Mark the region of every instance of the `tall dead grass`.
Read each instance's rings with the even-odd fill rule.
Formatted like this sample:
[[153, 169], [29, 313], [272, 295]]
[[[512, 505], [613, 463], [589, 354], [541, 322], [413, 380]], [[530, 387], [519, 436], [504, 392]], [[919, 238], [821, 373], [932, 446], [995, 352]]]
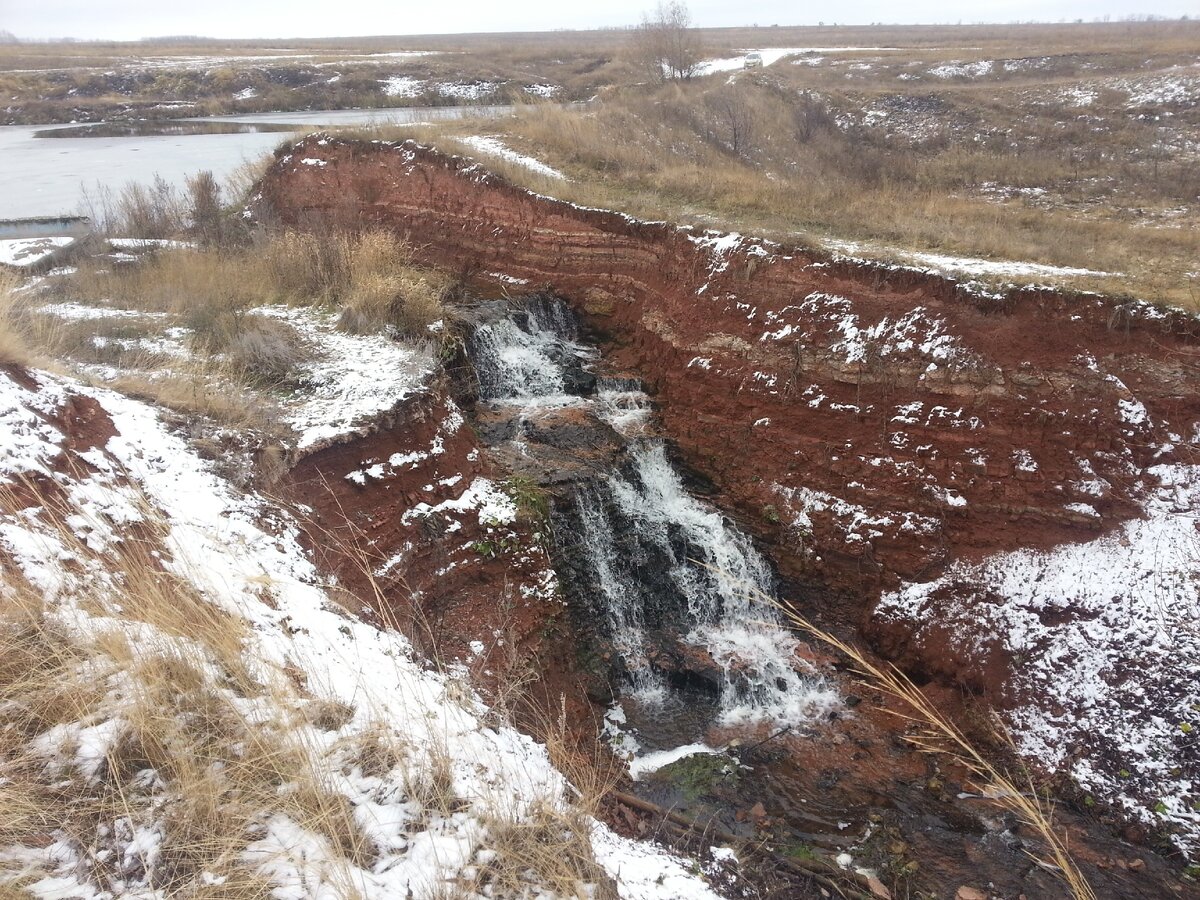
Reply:
[[341, 307], [341, 328], [356, 334], [390, 328], [405, 336], [426, 336], [428, 326], [444, 316], [443, 301], [450, 289], [449, 277], [435, 271], [416, 268], [412, 247], [387, 231], [321, 233], [285, 231], [267, 239], [256, 251], [254, 269], [270, 294], [286, 303], [315, 302]]
[[[1031, 123], [1014, 99], [992, 101], [986, 116], [997, 126], [1009, 121], [1023, 139], [1016, 149], [1004, 141], [968, 141], [948, 128], [916, 145], [879, 129], [838, 125], [844, 110], [861, 110], [862, 96], [846, 96], [836, 105], [828, 93], [798, 89], [782, 76], [770, 73], [726, 83], [713, 80], [617, 90], [583, 109], [536, 105], [494, 125], [514, 146], [569, 173], [571, 180], [547, 187], [538, 176], [507, 166], [504, 174], [523, 185], [586, 205], [618, 209], [646, 218], [675, 220], [762, 233], [793, 244], [798, 237], [864, 240], [895, 247], [994, 259], [1026, 261], [1119, 273], [1102, 281], [1109, 293], [1136, 293], [1148, 300], [1192, 306], [1186, 278], [1200, 249], [1194, 229], [1156, 226], [1137, 216], [1112, 213], [1108, 185], [1118, 185], [1122, 206], [1153, 208], [1194, 202], [1194, 168], [1178, 160], [1156, 170], [1141, 147], [1155, 139], [1146, 129], [1131, 134], [1126, 115], [1115, 113], [1105, 135], [1062, 128], [1047, 110]], [[1001, 203], [972, 192], [995, 183], [1066, 191], [1062, 204]], [[422, 133], [434, 144], [470, 128], [465, 125], [439, 125]], [[966, 95], [943, 114], [947, 123], [975, 108]]]
[[[24, 482], [0, 490], [0, 518], [28, 509], [88, 576], [67, 575], [53, 598], [27, 581], [1, 556], [6, 575], [0, 587], [0, 850], [0, 891], [23, 897], [22, 886], [50, 875], [116, 894], [144, 888], [169, 896], [240, 900], [272, 893], [271, 850], [255, 844], [282, 818], [321, 841], [323, 884], [337, 896], [362, 896], [358, 871], [371, 869], [381, 854], [364, 825], [371, 817], [353, 805], [335, 782], [342, 777], [386, 779], [398, 785], [407, 810], [421, 812], [412, 828], [422, 830], [472, 807], [482, 829], [477, 861], [445, 882], [451, 896], [530, 896], [547, 891], [561, 897], [615, 899], [615, 891], [590, 851], [592, 781], [578, 775], [576, 797], [518, 798], [498, 784], [485, 810], [457, 795], [448, 747], [408, 745], [386, 719], [345, 731], [332, 744], [319, 733], [342, 729], [356, 714], [355, 707], [316, 694], [301, 673], [254, 657], [253, 632], [243, 618], [220, 607], [164, 561], [168, 527], [145, 501], [137, 504], [143, 523], [103, 549], [77, 537], [79, 514], [55, 490]], [[52, 857], [39, 848], [55, 845]]]
[[248, 327], [263, 330], [271, 327], [245, 315], [249, 309], [269, 303], [340, 307], [344, 330], [359, 332], [392, 329], [401, 336], [427, 336], [427, 327], [445, 314], [442, 303], [450, 288], [449, 278], [435, 271], [417, 269], [411, 247], [394, 235], [383, 231], [310, 233], [294, 231], [265, 233], [248, 248], [176, 249], [157, 252], [136, 265], [115, 267], [95, 266], [85, 268], [67, 284], [66, 289], [89, 301], [113, 301], [132, 308], [173, 313], [215, 350], [222, 350]]
[[[440, 272], [415, 267], [411, 248], [388, 232], [314, 234], [285, 231], [264, 234], [250, 248], [229, 245], [162, 249], [144, 254], [137, 263], [114, 265], [105, 257], [84, 258], [73, 275], [57, 277], [37, 290], [20, 290], [17, 276], [0, 272], [0, 364], [16, 362], [52, 368], [64, 364], [82, 366], [84, 372], [100, 372], [106, 384], [186, 414], [201, 414], [228, 425], [278, 436], [281, 426], [273, 392], [293, 384], [315, 351], [287, 321], [255, 312], [258, 307], [273, 304], [316, 306], [339, 311], [339, 327], [352, 333], [385, 332], [401, 339], [429, 339], [429, 326], [444, 317], [450, 280]], [[96, 313], [87, 316], [42, 308], [54, 300], [95, 307]]]
[[249, 234], [235, 202], [244, 196], [250, 174], [255, 171], [254, 164], [247, 163], [231, 176], [226, 185], [221, 185], [210, 171], [200, 171], [186, 178], [181, 188], [156, 175], [149, 183], [130, 182], [118, 190], [102, 186], [84, 190], [80, 209], [101, 233], [110, 236], [127, 236], [143, 239], [191, 239], [207, 246], [226, 246], [244, 242]]
[[29, 356], [29, 349], [26, 336], [10, 323], [14, 322], [19, 308], [17, 293], [20, 279], [13, 273], [0, 270], [0, 365], [27, 363]]
[[[900, 670], [889, 664], [877, 664], [857, 648], [815, 625], [795, 609], [755, 591], [757, 600], [780, 608], [799, 631], [833, 648], [850, 660], [856, 673], [865, 684], [895, 701], [907, 711], [892, 713], [912, 724], [914, 730], [904, 735], [905, 739], [922, 752], [946, 758], [967, 771], [976, 782], [969, 788], [1011, 814], [1040, 838], [1049, 855], [1048, 860], [1026, 850], [1038, 865], [1058, 875], [1076, 900], [1096, 900], [1096, 895], [1072, 858], [1067, 839], [1054, 822], [1052, 803], [1040, 792], [1032, 780], [1022, 783], [998, 766]], [[1011, 748], [1011, 740], [1003, 728], [997, 724], [997, 736]]]

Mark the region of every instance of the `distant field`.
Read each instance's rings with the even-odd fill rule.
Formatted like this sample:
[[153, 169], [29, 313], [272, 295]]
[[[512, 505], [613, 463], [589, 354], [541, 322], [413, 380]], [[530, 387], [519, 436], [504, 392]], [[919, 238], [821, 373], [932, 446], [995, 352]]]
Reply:
[[[553, 180], [512, 162], [488, 160], [520, 182], [585, 204], [620, 208], [645, 216], [762, 233], [855, 255], [927, 265], [982, 282], [1051, 282], [1200, 309], [1200, 22], [995, 28], [861, 29], [778, 35], [768, 28], [709, 49], [711, 74], [686, 83], [613, 85], [583, 108], [535, 107], [495, 124], [488, 134], [567, 175]], [[798, 50], [790, 55], [764, 51], [765, 67], [745, 71], [731, 51], [742, 48]], [[436, 143], [471, 126], [459, 125], [418, 132]]]
[[[1200, 308], [1200, 21], [1016, 26], [720, 29], [702, 31], [707, 76], [665, 85], [636, 63], [628, 31], [339, 39], [322, 41], [21, 44], [0, 47], [0, 88], [8, 99], [5, 122], [69, 121], [306, 109], [512, 103], [523, 107], [517, 116], [487, 126], [449, 125], [414, 132], [428, 140], [492, 136], [467, 148], [519, 181], [571, 199], [647, 215], [765, 233], [857, 254], [919, 263], [951, 255], [964, 278], [1046, 280]], [[557, 180], [479, 149], [507, 145], [566, 174]], [[740, 57], [749, 49], [765, 50], [763, 69], [743, 70]], [[1040, 264], [1015, 269], [998, 261]]]

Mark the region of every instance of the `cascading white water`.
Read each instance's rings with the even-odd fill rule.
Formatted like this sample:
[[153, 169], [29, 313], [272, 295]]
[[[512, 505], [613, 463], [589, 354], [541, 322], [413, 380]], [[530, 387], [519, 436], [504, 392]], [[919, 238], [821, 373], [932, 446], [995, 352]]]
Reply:
[[629, 577], [628, 567], [639, 565], [642, 561], [631, 557], [617, 546], [615, 526], [606, 510], [604, 499], [597, 485], [583, 484], [577, 491], [575, 500], [581, 531], [580, 538], [587, 551], [587, 563], [604, 598], [604, 607], [615, 648], [623, 661], [631, 683], [631, 692], [647, 702], [659, 702], [665, 697], [667, 688], [661, 675], [651, 666], [646, 644], [645, 593], [637, 579]]
[[768, 601], [773, 589], [771, 571], [747, 538], [719, 513], [691, 496], [668, 459], [662, 441], [644, 437], [653, 410], [636, 379], [599, 377], [589, 398], [568, 395], [569, 368], [596, 356], [578, 341], [573, 316], [561, 301], [538, 298], [504, 318], [478, 324], [469, 346], [479, 380], [481, 399], [523, 406], [522, 419], [537, 410], [569, 403], [589, 403], [595, 415], [629, 440], [629, 471], [577, 486], [575, 505], [584, 560], [599, 593], [608, 630], [630, 680], [632, 693], [644, 702], [664, 699], [669, 689], [650, 658], [648, 613], [662, 618], [664, 609], [686, 610], [685, 641], [705, 650], [721, 670], [720, 716], [724, 725], [765, 721], [795, 723], [820, 715], [838, 702], [835, 694], [817, 676], [803, 677], [797, 672], [796, 643]]
[[597, 415], [619, 433], [628, 438], [640, 436], [646, 431], [652, 411], [649, 399], [636, 379], [607, 377], [602, 376], [597, 379], [596, 392]]
[[481, 400], [529, 401], [566, 400], [567, 390], [563, 360], [569, 357], [579, 358], [587, 356], [587, 349], [575, 343], [575, 328], [568, 310], [559, 302], [538, 300], [517, 311], [516, 315], [478, 324], [472, 333], [470, 351], [479, 380]]
[[[692, 628], [685, 640], [705, 649], [722, 670], [721, 717], [724, 724], [769, 720], [785, 723], [802, 721], [828, 710], [836, 701], [836, 694], [817, 677], [804, 678], [796, 670], [796, 641], [783, 626], [768, 599], [772, 596], [772, 576], [766, 563], [744, 535], [718, 513], [688, 494], [661, 441], [641, 441], [632, 446], [632, 478], [614, 474], [608, 480], [610, 495], [623, 520], [636, 528], [638, 539], [652, 545], [658, 558], [668, 560], [670, 580], [686, 601]], [[638, 628], [643, 617], [620, 606], [635, 593], [625, 589], [609, 592], [606, 587], [615, 632]], [[626, 633], [618, 639], [618, 646], [636, 645], [642, 638]]]

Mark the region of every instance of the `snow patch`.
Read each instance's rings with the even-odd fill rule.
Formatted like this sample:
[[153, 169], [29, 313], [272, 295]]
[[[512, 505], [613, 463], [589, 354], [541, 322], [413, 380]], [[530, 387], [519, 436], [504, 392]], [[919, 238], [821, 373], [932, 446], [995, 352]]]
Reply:
[[68, 248], [76, 243], [76, 238], [67, 236], [23, 238], [0, 240], [0, 264], [21, 268], [31, 267]]
[[567, 180], [565, 175], [560, 171], [534, 158], [517, 153], [497, 138], [486, 136], [472, 136], [458, 139], [464, 144], [476, 151], [514, 163], [546, 177], [563, 180]]

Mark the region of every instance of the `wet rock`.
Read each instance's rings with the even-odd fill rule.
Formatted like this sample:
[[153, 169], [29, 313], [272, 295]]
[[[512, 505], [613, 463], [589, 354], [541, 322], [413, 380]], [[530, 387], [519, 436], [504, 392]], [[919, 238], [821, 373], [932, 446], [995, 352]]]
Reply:
[[[740, 780], [741, 768], [737, 761], [725, 754], [697, 753], [682, 758], [644, 777], [644, 782], [668, 789], [684, 801], [691, 803], [706, 798], [736, 799], [734, 793]], [[765, 818], [765, 811], [760, 802], [749, 813], [754, 818]]]
[[955, 896], [955, 900], [988, 900], [988, 896], [984, 891], [968, 886], [960, 886], [956, 892]]
[[564, 370], [564, 389], [566, 393], [579, 396], [589, 396], [595, 393], [597, 380], [596, 376], [584, 370], [580, 364], [569, 365]]
[[621, 441], [609, 426], [590, 417], [582, 410], [568, 409], [547, 412], [524, 422], [523, 434], [528, 440], [559, 449], [585, 453], [606, 449], [612, 454], [618, 450]]
[[1137, 823], [1129, 823], [1122, 831], [1122, 835], [1124, 839], [1135, 845], [1141, 845], [1145, 843], [1147, 838], [1147, 832], [1144, 826]]

